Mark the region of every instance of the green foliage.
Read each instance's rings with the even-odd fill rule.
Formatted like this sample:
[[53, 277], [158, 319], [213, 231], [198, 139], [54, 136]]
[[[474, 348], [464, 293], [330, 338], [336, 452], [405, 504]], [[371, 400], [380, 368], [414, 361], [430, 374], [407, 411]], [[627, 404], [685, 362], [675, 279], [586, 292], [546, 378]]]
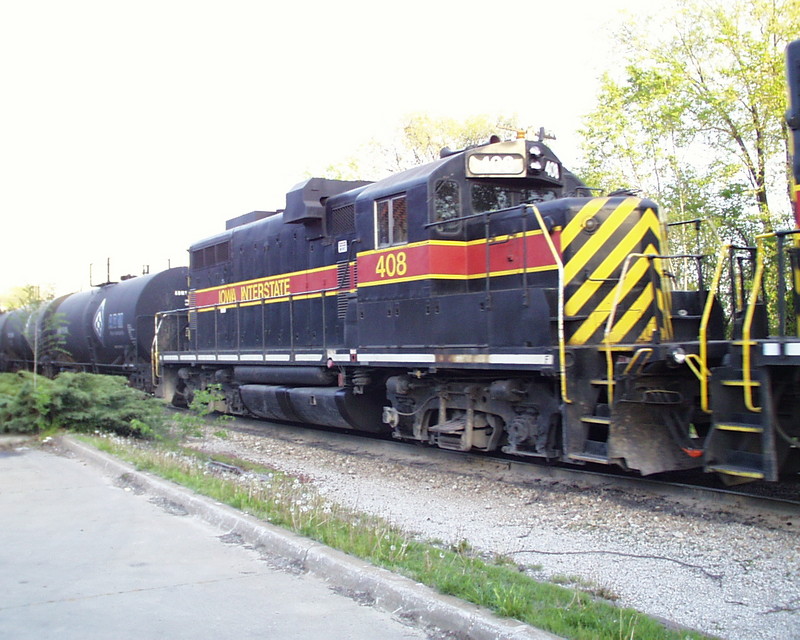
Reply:
[[63, 373], [53, 380], [39, 376], [35, 381], [32, 374], [24, 372], [17, 374], [0, 374], [0, 432], [40, 433], [58, 427], [80, 432], [92, 432], [96, 430], [106, 430], [125, 435], [155, 436], [166, 431], [166, 423], [162, 403], [129, 386], [124, 378], [80, 373]]
[[53, 382], [47, 379], [39, 379], [38, 384], [34, 384], [33, 375], [28, 372], [21, 372], [16, 374], [0, 374], [0, 433], [6, 432], [19, 433], [36, 433], [45, 432], [53, 426], [52, 400], [53, 396]]
[[513, 137], [512, 132], [526, 128], [520, 126], [515, 117], [504, 116], [476, 115], [460, 120], [454, 118], [436, 117], [423, 113], [414, 113], [404, 117], [390, 142], [373, 141], [360, 151], [358, 158], [349, 158], [327, 168], [324, 173], [327, 178], [352, 180], [363, 179], [375, 179], [438, 159], [443, 148], [448, 147], [455, 150], [478, 144], [486, 143], [492, 135], [506, 134]]
[[201, 417], [207, 416], [219, 409], [224, 411], [225, 402], [224, 393], [220, 384], [210, 384], [205, 389], [201, 389], [194, 391], [189, 408]]
[[[201, 436], [208, 417], [217, 411], [224, 411], [226, 407], [224, 392], [220, 384], [212, 384], [203, 389], [198, 389], [193, 392], [188, 412], [179, 412], [172, 417], [171, 424], [175, 433], [171, 434], [172, 440], [180, 440], [187, 437], [197, 437]], [[222, 425], [234, 419], [231, 415], [217, 415], [215, 421]]]
[[54, 292], [51, 286], [42, 287], [38, 285], [29, 284], [20, 287], [16, 287], [6, 294], [0, 297], [0, 307], [6, 311], [35, 306], [53, 299]]
[[129, 386], [124, 378], [117, 376], [106, 376], [82, 373], [62, 373], [54, 381], [54, 403], [58, 409], [57, 418], [60, 425], [75, 431], [93, 431], [97, 429], [115, 432], [124, 435], [139, 435], [148, 436], [163, 430], [164, 426], [163, 407], [160, 402]]
[[583, 130], [585, 165], [581, 174], [588, 184], [609, 190], [624, 186], [638, 188], [661, 204], [671, 221], [711, 216], [728, 240], [751, 245], [755, 234], [792, 225], [787, 189], [784, 48], [800, 31], [800, 5], [792, 0], [682, 0], [668, 17], [650, 25], [637, 22], [617, 36], [625, 59], [617, 72], [604, 74], [596, 108], [587, 116]]

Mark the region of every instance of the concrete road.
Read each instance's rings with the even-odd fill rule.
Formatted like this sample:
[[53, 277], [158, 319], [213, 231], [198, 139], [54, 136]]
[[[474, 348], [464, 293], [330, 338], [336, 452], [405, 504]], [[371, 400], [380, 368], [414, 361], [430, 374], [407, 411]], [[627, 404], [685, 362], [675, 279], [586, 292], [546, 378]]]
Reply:
[[280, 569], [260, 555], [209, 524], [170, 505], [115, 485], [95, 467], [34, 448], [0, 452], [0, 639], [82, 639], [215, 638], [396, 640], [427, 637], [423, 630], [406, 626], [389, 614], [334, 592], [321, 579]]

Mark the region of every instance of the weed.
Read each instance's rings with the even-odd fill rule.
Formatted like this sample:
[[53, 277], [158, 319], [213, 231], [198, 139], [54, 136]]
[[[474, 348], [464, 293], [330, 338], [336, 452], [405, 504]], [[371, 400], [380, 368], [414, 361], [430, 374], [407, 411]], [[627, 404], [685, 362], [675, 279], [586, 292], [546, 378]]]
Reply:
[[[242, 473], [214, 473], [209, 471], [209, 459], [187, 450], [165, 450], [156, 443], [135, 442], [125, 439], [105, 437], [93, 440], [96, 445], [137, 465], [253, 515], [435, 588], [439, 591], [488, 608], [500, 615], [514, 618], [564, 637], [585, 640], [600, 638], [617, 638], [629, 640], [634, 632], [637, 640], [686, 640], [703, 638], [702, 634], [670, 631], [658, 622], [631, 610], [617, 608], [578, 590], [537, 582], [519, 571], [518, 567], [507, 559], [487, 562], [475, 556], [466, 540], [447, 547], [420, 542], [378, 517], [357, 512], [327, 501], [308, 483], [278, 471], [237, 460], [225, 459], [225, 465], [237, 467]], [[573, 577], [563, 576], [562, 581], [575, 581]]]

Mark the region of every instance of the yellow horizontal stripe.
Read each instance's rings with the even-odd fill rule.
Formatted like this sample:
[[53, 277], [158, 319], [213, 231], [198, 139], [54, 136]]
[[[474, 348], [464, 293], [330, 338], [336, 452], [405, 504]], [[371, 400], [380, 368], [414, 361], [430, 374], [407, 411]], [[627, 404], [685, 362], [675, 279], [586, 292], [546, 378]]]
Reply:
[[369, 250], [357, 253], [357, 257], [362, 257], [401, 250], [405, 250], [428, 246], [436, 246], [462, 248], [479, 245], [502, 243], [513, 239], [525, 237], [526, 238], [543, 234], [541, 229], [527, 231], [524, 233], [509, 234], [497, 236], [492, 236], [488, 239], [482, 238], [470, 241], [428, 240]]
[[723, 386], [742, 387], [757, 387], [761, 386], [761, 383], [757, 381], [752, 381], [746, 382], [743, 380], [723, 380], [722, 382]]
[[716, 425], [716, 430], [750, 433], [762, 433], [763, 429], [760, 427], [739, 425], [733, 424], [720, 424]]
[[[194, 294], [223, 289], [245, 286], [266, 280], [295, 277], [327, 271], [334, 271], [345, 263], [335, 263], [329, 265], [311, 269], [262, 276], [244, 281], [239, 281], [192, 291]], [[485, 238], [469, 241], [429, 240], [366, 251], [357, 253], [357, 257], [372, 255], [427, 246], [464, 247], [487, 244], [487, 240]], [[503, 235], [490, 238], [488, 244], [501, 243], [517, 238], [543, 235], [540, 229], [517, 234]], [[432, 275], [434, 274], [413, 278], [392, 280], [391, 282], [400, 282], [426, 278], [437, 278], [446, 279], [459, 278], [464, 276]], [[522, 273], [524, 269], [493, 273], [489, 275], [506, 275], [516, 273]], [[554, 269], [555, 265], [551, 267], [531, 268], [527, 269], [528, 272], [543, 270]], [[347, 262], [348, 267], [356, 265], [356, 261]], [[471, 277], [485, 277], [486, 273]], [[382, 283], [369, 283], [370, 286]]]
[[[359, 282], [358, 287], [359, 288], [415, 281], [431, 279], [451, 280], [469, 280], [486, 279], [487, 273], [481, 273], [469, 275], [457, 274], [441, 274], [431, 273], [405, 277], [396, 277], [391, 279], [387, 279], [364, 282]], [[546, 265], [546, 266], [524, 269], [519, 269], [491, 272], [487, 275], [492, 278], [510, 275], [518, 275], [524, 273], [530, 273], [557, 270], [557, 265]]]
[[[303, 300], [337, 295], [340, 292], [334, 291], [320, 292], [308, 294], [301, 294], [294, 296], [284, 296], [277, 298], [268, 298], [244, 301], [239, 303], [209, 306], [192, 310], [200, 313], [222, 309], [226, 309], [238, 308], [283, 302]], [[354, 289], [349, 291], [354, 293]]]
[[740, 477], [759, 479], [764, 478], [764, 474], [759, 472], [751, 472], [735, 469], [726, 468], [720, 467], [710, 467], [706, 470], [710, 471]]
[[[289, 278], [327, 271], [335, 272], [340, 264], [335, 263], [330, 265], [313, 269], [263, 276], [244, 281], [239, 281], [202, 289], [195, 290], [195, 294], [211, 291], [236, 287], [246, 286], [253, 283], [276, 279]], [[356, 263], [352, 261], [348, 263], [348, 268]]]

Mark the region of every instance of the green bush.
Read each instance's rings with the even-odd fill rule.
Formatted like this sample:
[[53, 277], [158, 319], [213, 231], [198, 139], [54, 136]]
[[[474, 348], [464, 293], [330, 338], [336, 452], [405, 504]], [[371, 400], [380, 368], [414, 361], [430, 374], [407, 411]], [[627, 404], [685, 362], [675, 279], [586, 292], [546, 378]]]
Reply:
[[53, 382], [41, 376], [37, 378], [35, 386], [33, 376], [28, 372], [21, 372], [14, 374], [0, 374], [0, 432], [31, 433], [45, 431], [52, 426], [51, 404]]
[[38, 375], [35, 386], [32, 374], [24, 372], [17, 374], [0, 374], [0, 432], [36, 433], [55, 428], [64, 428], [81, 432], [98, 430], [112, 431], [123, 435], [154, 436], [166, 431], [165, 417], [162, 403], [127, 385], [123, 377], [76, 373], [62, 373], [53, 380]]

